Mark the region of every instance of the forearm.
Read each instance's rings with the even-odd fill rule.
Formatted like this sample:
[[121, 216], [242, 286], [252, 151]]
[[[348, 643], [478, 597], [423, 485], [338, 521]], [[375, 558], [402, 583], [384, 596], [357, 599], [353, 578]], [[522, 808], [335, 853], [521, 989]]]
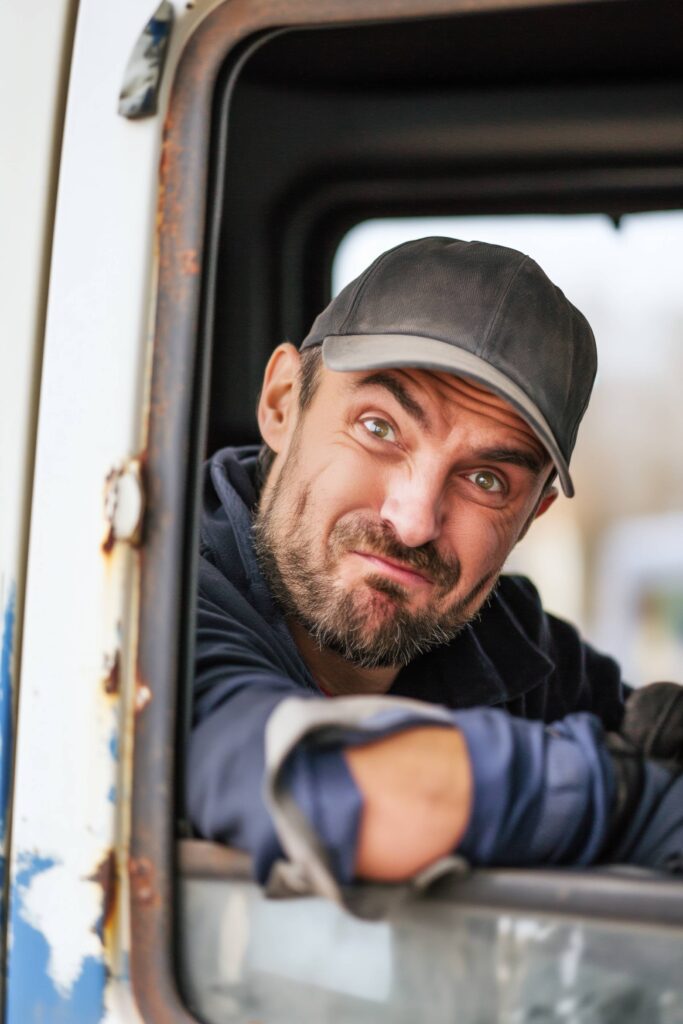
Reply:
[[363, 801], [356, 851], [356, 875], [361, 878], [393, 881], [407, 878], [437, 859], [451, 852], [462, 838], [470, 816], [472, 797], [472, 774], [465, 742], [460, 732], [452, 728], [430, 726], [415, 728], [363, 746], [349, 749], [344, 754]]
[[[329, 852], [333, 865], [344, 865], [337, 877], [344, 882], [356, 877], [388, 880], [404, 879], [444, 855], [457, 851], [477, 865], [589, 864], [599, 858], [608, 834], [614, 791], [612, 767], [599, 722], [589, 714], [574, 715], [551, 727], [514, 718], [500, 710], [482, 708], [451, 714], [452, 726], [407, 723], [402, 731], [338, 749], [303, 748], [292, 760], [291, 789]], [[355, 800], [346, 798], [353, 789]]]
[[611, 761], [605, 749], [601, 726], [591, 715], [575, 715], [549, 729], [540, 722], [526, 722], [494, 709], [479, 709], [453, 714], [454, 728], [416, 728], [344, 753], [364, 803], [356, 847], [356, 872], [359, 877], [389, 880], [405, 879], [438, 858], [459, 849], [474, 864], [592, 863], [598, 857], [608, 833], [614, 788]]
[[185, 790], [187, 814], [197, 834], [208, 839], [226, 843], [249, 852], [253, 858], [256, 876], [264, 883], [273, 863], [282, 853], [269, 810], [264, 800], [263, 781], [265, 770], [263, 736], [267, 720], [283, 698], [277, 687], [270, 685], [266, 678], [260, 686], [256, 676], [241, 688], [237, 685], [225, 701], [196, 723], [189, 738]]
[[[645, 785], [630, 827], [616, 844], [608, 846], [616, 790], [613, 766], [598, 719], [586, 714], [573, 715], [551, 726], [515, 718], [500, 710], [484, 708], [453, 712], [378, 698], [345, 698], [327, 702], [294, 700], [294, 712], [313, 711], [278, 769], [276, 759], [270, 763], [311, 824], [327, 852], [330, 870], [342, 884], [356, 877], [389, 880], [405, 879], [445, 854], [458, 851], [475, 865], [590, 864], [611, 852], [613, 859], [662, 868], [683, 853], [683, 780], [674, 780], [655, 764], [647, 764]], [[196, 728], [190, 750], [188, 801], [192, 818], [202, 834], [243, 846], [255, 856], [259, 879], [267, 878], [273, 859], [282, 856], [269, 812], [273, 809], [263, 795], [264, 773], [263, 728], [277, 716], [279, 733], [292, 727], [291, 715], [281, 716], [291, 702], [265, 685], [257, 702], [253, 685], [233, 694], [228, 704]]]

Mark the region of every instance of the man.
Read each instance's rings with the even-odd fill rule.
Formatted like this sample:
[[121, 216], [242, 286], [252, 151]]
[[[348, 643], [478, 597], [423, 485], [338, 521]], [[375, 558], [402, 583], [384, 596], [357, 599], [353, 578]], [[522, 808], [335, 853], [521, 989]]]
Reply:
[[[595, 344], [588, 323], [531, 259], [508, 248], [429, 237], [402, 245], [382, 255], [321, 313], [299, 351], [287, 343], [277, 347], [266, 368], [258, 413], [264, 449], [222, 450], [210, 462], [205, 476], [199, 588], [195, 722], [190, 743], [187, 787], [190, 816], [200, 834], [246, 848], [254, 857], [257, 874], [264, 881], [285, 848], [296, 859], [296, 838], [288, 837], [264, 785], [279, 750], [278, 780], [321, 845], [326, 867], [336, 879], [406, 879], [455, 850], [477, 864], [589, 863], [610, 858], [665, 868], [679, 862], [683, 848], [683, 787], [676, 764], [643, 759], [631, 742], [604, 734], [620, 727], [625, 693], [617, 665], [582, 642], [574, 628], [545, 614], [529, 581], [498, 576], [509, 551], [556, 498], [555, 480], [572, 495], [569, 460], [596, 371]], [[666, 690], [680, 718], [680, 694]]]

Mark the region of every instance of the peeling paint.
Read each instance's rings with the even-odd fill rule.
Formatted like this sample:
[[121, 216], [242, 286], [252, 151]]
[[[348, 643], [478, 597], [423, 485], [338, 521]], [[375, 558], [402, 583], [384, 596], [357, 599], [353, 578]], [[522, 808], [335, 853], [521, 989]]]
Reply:
[[118, 648], [113, 654], [106, 655], [104, 659], [104, 675], [103, 686], [106, 694], [111, 695], [115, 695], [119, 693], [120, 689], [120, 652]]
[[[92, 951], [72, 962], [64, 962], [63, 957], [67, 945], [68, 928], [63, 928], [61, 933], [47, 926], [48, 918], [61, 927], [78, 908], [63, 889], [59, 866], [54, 860], [27, 853], [21, 859], [22, 869], [17, 873], [12, 890], [11, 936], [12, 950], [9, 965], [7, 993], [7, 1024], [25, 1024], [29, 1021], [77, 1021], [81, 1024], [97, 1024], [104, 1016], [104, 992], [106, 973], [99, 939], [94, 934]], [[62, 960], [57, 959], [61, 950]]]
[[149, 687], [145, 684], [139, 684], [136, 691], [135, 704], [135, 709], [136, 713], [142, 712], [144, 709], [150, 702], [152, 698], [152, 693]]
[[102, 887], [103, 895], [103, 912], [101, 917], [95, 925], [95, 932], [103, 943], [105, 930], [111, 923], [115, 908], [118, 883], [118, 873], [115, 851], [111, 849], [102, 860], [88, 880], [95, 882]]
[[173, 23], [174, 9], [169, 0], [163, 0], [145, 27], [134, 47], [125, 72], [123, 84], [119, 99], [118, 113], [129, 119], [135, 119], [150, 116], [156, 113], [158, 93], [170, 35]]
[[143, 470], [141, 458], [131, 458], [112, 468], [105, 478], [104, 491], [104, 505], [105, 533], [101, 548], [104, 554], [109, 555], [117, 541], [125, 541], [135, 546], [140, 544], [145, 507], [145, 491], [143, 481]]

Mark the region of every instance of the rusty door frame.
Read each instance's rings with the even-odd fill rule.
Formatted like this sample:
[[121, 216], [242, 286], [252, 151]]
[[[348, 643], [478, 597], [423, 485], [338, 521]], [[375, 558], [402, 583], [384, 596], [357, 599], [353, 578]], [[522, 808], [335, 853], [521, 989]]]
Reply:
[[174, 784], [177, 762], [176, 752], [178, 683], [189, 657], [187, 631], [192, 605], [186, 588], [193, 578], [194, 555], [183, 549], [197, 506], [196, 436], [202, 431], [201, 391], [207, 379], [208, 343], [203, 343], [200, 316], [202, 293], [210, 263], [204, 257], [213, 101], [216, 82], [227, 61], [233, 63], [229, 92], [245, 60], [257, 47], [283, 29], [349, 25], [539, 7], [584, 5], [592, 0], [296, 0], [229, 0], [206, 16], [188, 42], [178, 65], [170, 96], [163, 141], [158, 209], [158, 286], [146, 448], [143, 465], [147, 495], [147, 511], [140, 556], [140, 602], [137, 668], [139, 701], [135, 721], [131, 843], [129, 869], [131, 892], [131, 975], [135, 998], [147, 1021], [193, 1021], [181, 998], [176, 977], [174, 934]]

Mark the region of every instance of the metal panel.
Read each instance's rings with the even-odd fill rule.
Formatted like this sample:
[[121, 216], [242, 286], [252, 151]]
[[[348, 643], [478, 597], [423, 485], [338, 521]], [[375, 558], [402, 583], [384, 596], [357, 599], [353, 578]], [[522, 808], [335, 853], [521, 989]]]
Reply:
[[[16, 693], [20, 662], [26, 560], [38, 397], [47, 288], [47, 272], [52, 234], [57, 168], [66, 92], [66, 69], [72, 45], [76, 0], [61, 0], [50, 5], [37, 24], [14, 5], [0, 6], [0, 68], [4, 77], [0, 110], [0, 131], [4, 140], [12, 140], [0, 161], [0, 222], [3, 231], [0, 258], [0, 479], [0, 717], [0, 874], [4, 877], [9, 833]], [[0, 907], [0, 948], [4, 951], [6, 914]]]

